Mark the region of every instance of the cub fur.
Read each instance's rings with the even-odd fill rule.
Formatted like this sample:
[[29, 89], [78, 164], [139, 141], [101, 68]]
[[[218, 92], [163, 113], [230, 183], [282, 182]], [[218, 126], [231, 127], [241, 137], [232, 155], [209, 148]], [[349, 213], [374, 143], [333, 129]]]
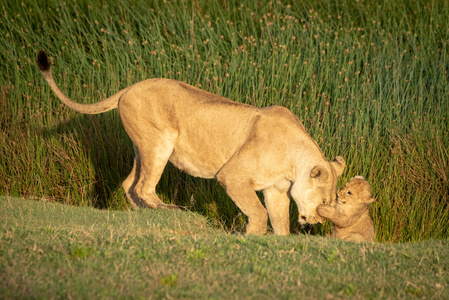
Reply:
[[[277, 106], [258, 108], [229, 100], [175, 80], [163, 79], [149, 79], [134, 84], [99, 102], [91, 104], [80, 104], [67, 97], [58, 87], [52, 75], [49, 60], [44, 51], [40, 51], [37, 58], [37, 65], [53, 91], [62, 102], [76, 111], [86, 114], [97, 114], [118, 108], [123, 125], [134, 145], [135, 153], [134, 165], [130, 175], [123, 181], [123, 188], [132, 207], [167, 208], [177, 207], [163, 203], [155, 193], [156, 186], [168, 161], [180, 169], [194, 176], [205, 178], [216, 178], [224, 187], [228, 195], [249, 219], [246, 229], [246, 234], [261, 234], [266, 233], [268, 214], [276, 235], [289, 235], [289, 216], [290, 194], [298, 205], [300, 223], [315, 223], [325, 221], [316, 212], [316, 207], [322, 203], [334, 203], [337, 178], [341, 174], [345, 165], [344, 159], [340, 157], [331, 162], [327, 161], [317, 144], [309, 135], [297, 117], [286, 108]], [[262, 205], [255, 191], [263, 191], [266, 208]]]
[[375, 231], [373, 222], [369, 214], [369, 204], [376, 200], [372, 198], [370, 186], [364, 177], [360, 176], [356, 176], [349, 181], [338, 193], [337, 202], [334, 207], [324, 204], [317, 206], [317, 211], [319, 215], [330, 220], [334, 223], [333, 230], [331, 237], [335, 237], [346, 241], [367, 242], [374, 242], [375, 238]]

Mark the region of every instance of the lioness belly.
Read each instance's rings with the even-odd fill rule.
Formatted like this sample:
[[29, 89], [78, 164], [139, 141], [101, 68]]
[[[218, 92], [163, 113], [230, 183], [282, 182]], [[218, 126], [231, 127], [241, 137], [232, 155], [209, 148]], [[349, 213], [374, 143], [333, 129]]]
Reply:
[[168, 160], [179, 169], [186, 172], [191, 175], [196, 177], [207, 178], [214, 178], [215, 174], [219, 171], [220, 167], [220, 163], [216, 161], [214, 162], [205, 158], [201, 158], [196, 155], [175, 148], [172, 154]]
[[[219, 171], [247, 140], [250, 120], [239, 120], [240, 124], [231, 117], [223, 118], [226, 114], [224, 113], [214, 117], [204, 114], [194, 117], [193, 113], [187, 121], [183, 120], [179, 121], [179, 133], [173, 148], [169, 161], [177, 167], [193, 176], [205, 178], [214, 178]], [[234, 125], [226, 126], [226, 122]]]

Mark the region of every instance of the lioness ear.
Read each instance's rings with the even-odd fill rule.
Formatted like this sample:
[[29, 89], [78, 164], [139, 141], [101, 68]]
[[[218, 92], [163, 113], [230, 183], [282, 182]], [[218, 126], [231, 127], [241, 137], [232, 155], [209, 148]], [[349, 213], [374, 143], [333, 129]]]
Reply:
[[338, 178], [342, 174], [346, 164], [345, 165], [345, 161], [342, 156], [338, 156], [334, 159], [335, 160], [330, 163], [335, 170]]
[[328, 172], [321, 166], [315, 166], [311, 171], [310, 176], [311, 178], [318, 179], [321, 181], [326, 181], [328, 178]]

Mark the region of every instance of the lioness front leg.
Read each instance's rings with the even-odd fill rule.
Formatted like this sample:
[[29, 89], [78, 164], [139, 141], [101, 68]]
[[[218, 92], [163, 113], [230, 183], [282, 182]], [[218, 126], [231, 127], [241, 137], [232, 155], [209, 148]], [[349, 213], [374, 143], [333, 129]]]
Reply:
[[267, 212], [254, 191], [249, 181], [246, 181], [239, 178], [235, 178], [226, 166], [216, 175], [217, 180], [224, 186], [228, 195], [245, 215], [249, 218], [246, 228], [246, 234], [248, 235], [252, 234], [261, 235], [265, 233], [267, 229], [267, 223], [268, 219]]
[[265, 203], [272, 226], [276, 235], [288, 235], [290, 232], [290, 224], [289, 211], [290, 199], [287, 192], [281, 192], [274, 186], [268, 188], [263, 191]]

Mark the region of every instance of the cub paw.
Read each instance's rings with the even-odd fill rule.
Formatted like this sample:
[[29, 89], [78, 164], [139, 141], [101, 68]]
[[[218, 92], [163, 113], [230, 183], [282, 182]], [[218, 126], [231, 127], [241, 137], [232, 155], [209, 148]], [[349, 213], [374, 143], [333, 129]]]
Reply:
[[326, 217], [332, 212], [333, 208], [331, 206], [323, 204], [322, 204], [317, 207], [317, 211], [318, 215], [323, 216], [321, 217]]

